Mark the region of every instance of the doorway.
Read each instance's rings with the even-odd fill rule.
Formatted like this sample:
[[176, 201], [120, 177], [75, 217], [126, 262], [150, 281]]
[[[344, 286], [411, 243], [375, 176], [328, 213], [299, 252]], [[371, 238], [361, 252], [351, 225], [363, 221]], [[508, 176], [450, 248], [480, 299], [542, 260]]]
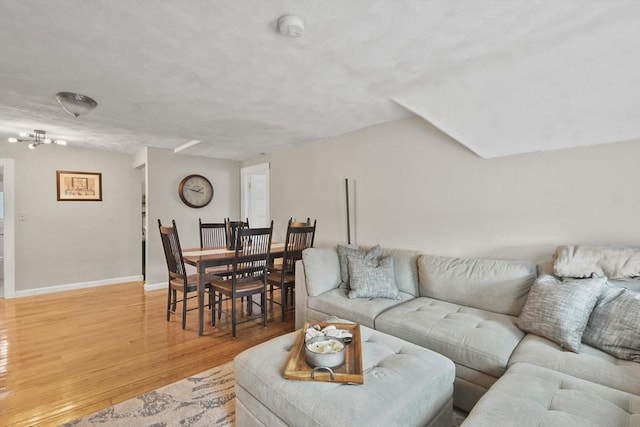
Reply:
[[15, 219], [15, 163], [14, 159], [0, 159], [0, 192], [2, 201], [0, 203], [0, 297], [5, 298], [15, 298], [15, 292]]
[[241, 169], [241, 202], [242, 218], [248, 218], [252, 227], [266, 227], [270, 219], [269, 208], [269, 162]]

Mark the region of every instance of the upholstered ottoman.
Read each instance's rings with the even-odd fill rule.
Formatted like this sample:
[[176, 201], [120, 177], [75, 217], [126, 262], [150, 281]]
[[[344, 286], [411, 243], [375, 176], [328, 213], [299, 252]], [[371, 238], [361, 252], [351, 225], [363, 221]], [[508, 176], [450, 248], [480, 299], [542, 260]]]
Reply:
[[237, 398], [236, 415], [237, 426], [393, 426], [452, 426], [452, 398], [455, 373], [453, 362], [434, 352], [386, 334], [361, 326], [364, 379], [364, 384], [352, 385], [330, 382], [301, 381], [285, 379], [283, 373], [298, 331], [277, 338], [244, 351], [235, 358], [234, 365], [236, 381], [235, 389]]
[[565, 427], [569, 426], [592, 427], [640, 427], [640, 396], [586, 381], [552, 370], [524, 363], [517, 363], [509, 368], [505, 374], [498, 380], [480, 400], [463, 423], [463, 427]]

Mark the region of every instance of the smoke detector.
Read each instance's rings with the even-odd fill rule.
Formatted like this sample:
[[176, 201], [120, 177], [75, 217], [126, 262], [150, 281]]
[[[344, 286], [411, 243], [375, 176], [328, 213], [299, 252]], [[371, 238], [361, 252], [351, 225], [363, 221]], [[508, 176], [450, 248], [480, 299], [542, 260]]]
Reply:
[[278, 24], [279, 32], [283, 35], [289, 37], [294, 38], [298, 37], [302, 35], [304, 31], [304, 19], [296, 15], [282, 15], [278, 20]]

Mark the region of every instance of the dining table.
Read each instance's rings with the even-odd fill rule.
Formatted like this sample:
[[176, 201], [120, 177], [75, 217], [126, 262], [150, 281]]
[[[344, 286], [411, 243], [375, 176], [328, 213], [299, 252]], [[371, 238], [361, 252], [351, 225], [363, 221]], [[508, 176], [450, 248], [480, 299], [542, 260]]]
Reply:
[[[195, 267], [198, 275], [197, 286], [198, 316], [199, 321], [198, 334], [202, 337], [204, 329], [204, 292], [207, 281], [205, 272], [206, 268], [217, 266], [232, 265], [235, 257], [235, 250], [222, 248], [218, 249], [196, 248], [194, 249], [184, 249], [182, 253], [184, 261], [187, 264]], [[271, 262], [276, 258], [281, 258], [284, 253], [285, 243], [277, 243], [275, 242], [271, 244], [269, 256]]]

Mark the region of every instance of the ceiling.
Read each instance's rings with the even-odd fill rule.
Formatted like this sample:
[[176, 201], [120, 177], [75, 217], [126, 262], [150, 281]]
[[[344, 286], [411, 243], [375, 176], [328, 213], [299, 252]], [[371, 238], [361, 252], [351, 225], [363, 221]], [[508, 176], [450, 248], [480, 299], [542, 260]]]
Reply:
[[[293, 146], [416, 115], [425, 119], [483, 158], [637, 139], [640, 135], [640, 1], [416, 1], [330, 0], [320, 1], [166, 0], [162, 1], [0, 0], [0, 147], [19, 132], [42, 128], [53, 138], [65, 139], [73, 146], [134, 153], [144, 146], [174, 149], [186, 154], [241, 160]], [[97, 109], [76, 119], [63, 111], [54, 99], [58, 91], [78, 92], [96, 99]], [[277, 32], [277, 18], [284, 14], [297, 14], [305, 19], [305, 33], [299, 38], [287, 38]]]

